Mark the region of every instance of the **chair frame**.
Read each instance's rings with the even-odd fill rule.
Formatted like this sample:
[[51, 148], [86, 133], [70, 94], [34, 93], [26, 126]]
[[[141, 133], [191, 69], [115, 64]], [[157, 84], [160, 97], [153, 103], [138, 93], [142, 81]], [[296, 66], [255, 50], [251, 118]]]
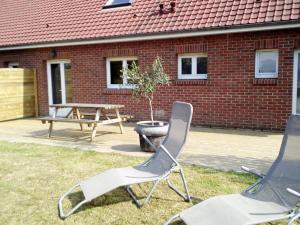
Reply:
[[[160, 145], [160, 149], [153, 145], [149, 139], [143, 133], [143, 137], [149, 145], [157, 151], [163, 150], [174, 163], [174, 167], [154, 181], [152, 186], [149, 191], [146, 197], [143, 201], [139, 200], [137, 196], [132, 189], [131, 185], [124, 186], [126, 191], [127, 191], [134, 202], [139, 208], [143, 206], [148, 203], [154, 192], [160, 182], [166, 180], [169, 188], [175, 192], [187, 202], [191, 202], [191, 197], [188, 188], [187, 182], [184, 174], [183, 169], [179, 163], [170, 153], [164, 145]], [[86, 200], [86, 199], [80, 202], [66, 213], [63, 210], [63, 200], [75, 190], [81, 184], [77, 184], [74, 186], [59, 199], [58, 204], [59, 215], [61, 219], [65, 219], [75, 212], [76, 210], [84, 204], [90, 202]], [[177, 172], [180, 174], [183, 185], [185, 193], [183, 193], [179, 190], [172, 184], [168, 178], [172, 172]], [[147, 166], [149, 162], [153, 159], [154, 155], [145, 162], [140, 166]], [[139, 185], [142, 183], [138, 183]]]
[[[160, 149], [162, 149], [174, 163], [175, 165], [173, 168], [153, 182], [153, 186], [150, 189], [146, 197], [143, 201], [140, 201], [137, 196], [132, 189], [131, 185], [126, 186], [125, 189], [129, 194], [132, 199], [138, 207], [141, 207], [148, 203], [154, 192], [160, 182], [166, 180], [169, 188], [172, 190], [186, 201], [191, 203], [191, 198], [188, 187], [187, 183], [183, 170], [182, 166], [179, 163], [169, 152], [165, 146], [161, 145], [160, 144]], [[168, 178], [172, 173], [173, 172], [177, 173], [176, 172], [180, 174], [183, 185], [185, 192], [186, 193], [183, 193], [174, 186]], [[161, 151], [155, 146], [154, 146], [152, 142], [148, 139], [146, 135], [142, 134], [142, 136], [151, 147], [157, 151]], [[144, 163], [143, 162], [142, 166], [146, 166], [152, 159], [152, 157]]]
[[[242, 192], [248, 192], [250, 191], [259, 185], [265, 176], [265, 174], [263, 174], [254, 169], [250, 169], [246, 167], [242, 166], [241, 169], [246, 172], [257, 176], [259, 179], [254, 183]], [[300, 219], [300, 204], [298, 204], [299, 205], [296, 205], [293, 211], [292, 211], [284, 217], [281, 219], [288, 219], [288, 221], [287, 225], [291, 225], [299, 219]], [[168, 225], [177, 220], [180, 219], [180, 212], [169, 219], [164, 225]], [[288, 188], [287, 191], [295, 196], [300, 198], [300, 193]], [[300, 203], [300, 199], [299, 201], [299, 203]]]

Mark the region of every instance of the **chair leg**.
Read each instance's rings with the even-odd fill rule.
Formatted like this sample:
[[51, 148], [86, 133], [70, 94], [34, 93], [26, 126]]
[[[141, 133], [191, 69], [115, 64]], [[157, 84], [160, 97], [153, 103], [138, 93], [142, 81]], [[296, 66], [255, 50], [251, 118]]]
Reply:
[[169, 188], [170, 188], [185, 200], [185, 201], [190, 202], [191, 202], [191, 199], [187, 184], [184, 173], [182, 168], [180, 168], [180, 171], [179, 171], [183, 185], [185, 190], [185, 194], [180, 191], [172, 184], [168, 178], [167, 177], [167, 181]]
[[148, 203], [156, 188], [160, 181], [160, 180], [156, 181], [155, 181], [152, 187], [148, 193], [146, 197], [143, 201], [138, 200], [136, 195], [130, 186], [127, 186], [126, 189], [129, 194], [138, 207], [141, 207]]
[[289, 221], [287, 225], [293, 225], [293, 223], [297, 221], [300, 217], [300, 211], [297, 211], [299, 212], [295, 214]]
[[164, 225], [168, 225], [174, 221], [175, 221], [180, 218], [179, 214], [176, 214], [176, 215], [172, 217], [165, 223], [164, 224]]
[[81, 185], [78, 184], [73, 187], [60, 198], [58, 204], [59, 215], [61, 219], [65, 219], [75, 212], [78, 208], [79, 208], [84, 204], [88, 202], [89, 201], [84, 200], [80, 202], [73, 208], [68, 212], [66, 214], [63, 210], [63, 200], [75, 189]]

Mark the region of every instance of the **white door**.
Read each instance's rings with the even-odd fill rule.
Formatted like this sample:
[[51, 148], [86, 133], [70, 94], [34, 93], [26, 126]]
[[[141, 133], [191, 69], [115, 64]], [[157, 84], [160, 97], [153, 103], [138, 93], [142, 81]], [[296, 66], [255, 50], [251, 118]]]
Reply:
[[293, 88], [293, 114], [297, 114], [300, 115], [300, 50], [296, 50], [294, 56], [294, 71]]
[[[72, 97], [70, 96], [72, 92], [70, 87], [68, 86], [71, 86], [70, 77], [70, 70], [71, 68], [70, 61], [48, 61], [47, 63], [47, 67], [48, 89], [48, 99], [49, 105], [56, 104], [64, 104], [68, 102], [70, 102]], [[49, 109], [49, 114], [51, 115], [53, 114], [53, 110], [50, 106]]]

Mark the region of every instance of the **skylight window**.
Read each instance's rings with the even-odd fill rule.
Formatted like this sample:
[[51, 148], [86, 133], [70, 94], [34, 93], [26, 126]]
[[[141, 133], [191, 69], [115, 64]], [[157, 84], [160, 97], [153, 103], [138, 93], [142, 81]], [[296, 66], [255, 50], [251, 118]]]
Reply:
[[106, 8], [113, 8], [117, 7], [130, 6], [132, 4], [132, 0], [108, 0], [104, 7], [103, 6], [104, 10]]

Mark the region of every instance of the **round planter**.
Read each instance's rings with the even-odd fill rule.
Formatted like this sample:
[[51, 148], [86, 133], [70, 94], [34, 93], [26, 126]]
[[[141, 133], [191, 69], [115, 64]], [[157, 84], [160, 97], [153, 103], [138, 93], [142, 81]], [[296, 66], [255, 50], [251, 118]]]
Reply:
[[154, 149], [146, 142], [142, 136], [142, 134], [146, 135], [147, 137], [151, 142], [154, 146], [159, 147], [164, 140], [167, 134], [169, 125], [167, 122], [157, 121], [140, 121], [142, 122], [138, 122], [136, 127], [135, 130], [139, 135], [140, 145], [142, 151], [149, 152], [155, 152], [155, 149]]

